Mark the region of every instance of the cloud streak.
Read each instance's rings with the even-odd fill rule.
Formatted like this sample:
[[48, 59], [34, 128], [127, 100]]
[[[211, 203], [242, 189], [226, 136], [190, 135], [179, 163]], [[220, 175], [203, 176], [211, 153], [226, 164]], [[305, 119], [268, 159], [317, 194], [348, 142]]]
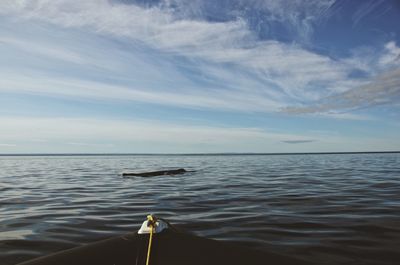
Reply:
[[[180, 19], [195, 20], [208, 20], [214, 22], [225, 22], [235, 20], [239, 18], [246, 22], [250, 30], [254, 31], [260, 38], [267, 37], [270, 39], [279, 39], [279, 36], [284, 35], [293, 41], [305, 43], [309, 42], [313, 33], [315, 24], [324, 19], [329, 12], [330, 8], [335, 4], [336, 0], [297, 0], [287, 1], [265, 0], [231, 0], [227, 1], [199, 0], [188, 1], [182, 0], [161, 0], [148, 3], [144, 6], [151, 7], [161, 7], [170, 11], [176, 17]], [[140, 3], [143, 1], [120, 1], [123, 2]]]
[[141, 88], [133, 88], [129, 86], [105, 84], [100, 82], [90, 81], [85, 81], [78, 79], [71, 79], [59, 78], [55, 79], [44, 76], [40, 78], [37, 76], [22, 76], [4, 72], [0, 74], [0, 91], [12, 93], [18, 93], [49, 96], [60, 96], [58, 97], [93, 99], [108, 101], [112, 100], [116, 101], [127, 101], [144, 102], [154, 104], [169, 105], [190, 108], [203, 108], [219, 110], [244, 111], [266, 111], [277, 103], [262, 99], [242, 93], [232, 93], [228, 91], [219, 91], [210, 96], [207, 92], [197, 91], [195, 90], [190, 93], [179, 94], [169, 91], [160, 91], [156, 92]]
[[0, 143], [0, 147], [16, 147], [17, 145], [16, 144], [12, 144]]
[[[82, 148], [99, 150], [103, 149], [109, 152], [115, 148], [127, 152], [160, 152], [164, 150], [172, 150], [189, 151], [196, 147], [196, 152], [247, 151], [263, 151], [269, 144], [296, 138], [306, 138], [301, 135], [273, 132], [256, 128], [236, 127], [225, 127], [190, 125], [167, 123], [151, 120], [117, 120], [95, 119], [47, 118], [17, 117], [19, 118], [0, 117], [0, 121], [4, 128], [0, 132], [0, 139], [8, 142], [19, 141], [32, 138], [41, 139], [44, 141], [24, 143], [28, 146], [30, 145], [42, 150], [49, 146], [58, 147], [58, 152], [64, 152], [74, 148], [78, 149]], [[154, 148], [149, 151], [148, 147]]]
[[[210, 8], [211, 1], [163, 1], [150, 7], [99, 0], [90, 0], [74, 3], [65, 0], [39, 1], [17, 1], [5, 0], [1, 14], [24, 20], [43, 23], [67, 29], [77, 29], [101, 36], [118, 39], [127, 51], [124, 55], [120, 53], [113, 59], [117, 49], [115, 44], [106, 44], [114, 48], [108, 58], [103, 56], [104, 51], [77, 50], [50, 45], [46, 47], [41, 46], [40, 41], [28, 47], [22, 39], [2, 38], [0, 43], [39, 55], [64, 62], [55, 66], [62, 69], [73, 64], [84, 65], [74, 71], [84, 70], [88, 75], [104, 76], [105, 72], [116, 82], [107, 83], [90, 80], [82, 76], [59, 77], [39, 75], [43, 85], [35, 84], [35, 71], [11, 77], [4, 76], [0, 89], [10, 91], [75, 97], [111, 99], [123, 99], [184, 107], [247, 111], [271, 112], [284, 110], [288, 113], [302, 113], [325, 112], [335, 109], [348, 108], [350, 104], [362, 106], [373, 105], [362, 101], [369, 100], [368, 96], [361, 96], [350, 103], [351, 91], [373, 94], [373, 89], [364, 89], [369, 78], [398, 65], [399, 49], [394, 42], [390, 42], [381, 50], [377, 52], [372, 61], [365, 62], [362, 56], [354, 56], [342, 59], [336, 59], [312, 51], [297, 44], [289, 44], [274, 40], [260, 39], [250, 22], [234, 9], [231, 18], [222, 21], [204, 20], [202, 10]], [[312, 33], [313, 24], [328, 12], [334, 1], [251, 1], [251, 5], [263, 10], [267, 21], [288, 24], [307, 40]], [[357, 71], [363, 71], [366, 78], [354, 78], [350, 75]], [[153, 72], [153, 76], [139, 70], [143, 66]], [[381, 101], [393, 102], [382, 93], [379, 97]], [[128, 55], [135, 69], [122, 59]], [[330, 104], [345, 97], [347, 103]], [[239, 7], [245, 5], [245, 1], [237, 1]], [[68, 44], [80, 46], [79, 40]], [[300, 103], [307, 106], [297, 108]], [[86, 51], [92, 55], [85, 56]], [[160, 62], [164, 67], [157, 66]], [[165, 62], [172, 61], [173, 65]], [[327, 103], [315, 104], [322, 101]]]
[[293, 144], [299, 144], [308, 143], [315, 142], [315, 140], [286, 140], [281, 142], [284, 142], [282, 143]]
[[[102, 153], [106, 152], [145, 153], [194, 153], [227, 152], [315, 152], [344, 151], [393, 150], [400, 147], [397, 137], [383, 139], [363, 136], [349, 137], [321, 132], [291, 133], [248, 127], [224, 127], [200, 125], [189, 125], [168, 123], [152, 120], [113, 120], [88, 118], [84, 119], [75, 119], [59, 117], [55, 118], [11, 117], [0, 117], [2, 128], [0, 132], [0, 139], [6, 143], [15, 143], [15, 146], [5, 145], [4, 150], [16, 153], [43, 152], [52, 153], [85, 152]], [[44, 139], [39, 142], [32, 141], [28, 139]]]
[[393, 104], [400, 101], [400, 69], [396, 69], [382, 74], [368, 84], [354, 88], [342, 93], [325, 98], [316, 104], [302, 107], [289, 107], [283, 110], [284, 112], [297, 114], [316, 113], [321, 113], [338, 110], [349, 110], [372, 106]]

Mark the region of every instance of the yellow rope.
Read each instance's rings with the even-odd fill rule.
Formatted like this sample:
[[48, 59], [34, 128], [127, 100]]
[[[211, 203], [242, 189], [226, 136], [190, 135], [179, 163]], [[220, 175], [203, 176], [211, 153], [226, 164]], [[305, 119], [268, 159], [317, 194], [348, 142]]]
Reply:
[[150, 229], [149, 241], [148, 248], [146, 263], [146, 265], [149, 265], [151, 249], [152, 241], [153, 232], [154, 228], [153, 221], [154, 223], [153, 217], [150, 215], [147, 216], [147, 217]]

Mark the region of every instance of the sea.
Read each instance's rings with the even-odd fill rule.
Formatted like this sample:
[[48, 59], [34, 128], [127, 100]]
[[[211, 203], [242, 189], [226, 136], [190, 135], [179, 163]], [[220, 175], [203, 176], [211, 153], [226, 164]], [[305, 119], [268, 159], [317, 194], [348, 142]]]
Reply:
[[[68, 155], [0, 156], [0, 265], [11, 265], [33, 258], [114, 236], [136, 231], [149, 213], [163, 217], [179, 229], [204, 237], [231, 242], [248, 247], [306, 260], [311, 264], [400, 264], [400, 153], [354, 153], [350, 154], [282, 154], [160, 155]], [[138, 177], [122, 177], [121, 172], [139, 172], [183, 168], [191, 172], [181, 175], [146, 178]]]

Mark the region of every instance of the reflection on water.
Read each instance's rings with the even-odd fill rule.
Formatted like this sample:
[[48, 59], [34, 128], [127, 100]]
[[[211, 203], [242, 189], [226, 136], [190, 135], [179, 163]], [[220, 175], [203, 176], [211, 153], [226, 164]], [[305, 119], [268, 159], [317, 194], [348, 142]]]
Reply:
[[28, 236], [31, 235], [32, 235], [33, 231], [29, 230], [23, 230], [19, 229], [21, 230], [14, 230], [2, 232], [0, 232], [0, 239], [3, 240], [21, 239], [23, 239]]
[[[320, 264], [398, 264], [400, 257], [398, 249], [400, 242], [400, 154], [338, 154], [334, 155], [291, 155], [177, 156], [96, 156], [0, 157], [0, 264], [14, 264], [23, 260], [104, 238], [137, 230], [147, 213], [155, 213], [168, 219], [182, 229], [215, 239], [237, 241], [246, 246], [275, 251], [284, 255], [295, 256]], [[181, 167], [197, 171], [183, 175], [148, 178], [122, 178], [119, 174], [123, 171], [143, 171]]]

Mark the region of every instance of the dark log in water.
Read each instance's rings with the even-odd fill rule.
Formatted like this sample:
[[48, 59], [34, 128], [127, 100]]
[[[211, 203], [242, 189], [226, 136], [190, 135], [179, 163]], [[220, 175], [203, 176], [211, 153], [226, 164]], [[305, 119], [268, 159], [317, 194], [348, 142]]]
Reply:
[[147, 177], [151, 177], [165, 175], [172, 175], [183, 174], [187, 172], [185, 169], [181, 168], [179, 169], [170, 170], [154, 171], [150, 172], [134, 173], [126, 172], [122, 173], [122, 176], [134, 176]]

